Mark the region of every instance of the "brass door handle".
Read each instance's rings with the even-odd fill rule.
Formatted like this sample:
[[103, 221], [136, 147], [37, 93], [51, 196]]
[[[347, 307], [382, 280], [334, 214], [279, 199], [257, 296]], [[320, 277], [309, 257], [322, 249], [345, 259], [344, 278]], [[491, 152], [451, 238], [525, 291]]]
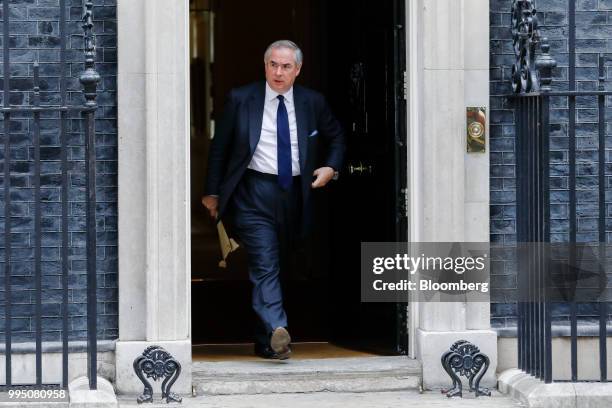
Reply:
[[373, 172], [373, 166], [371, 165], [366, 165], [360, 161], [358, 162], [349, 164], [348, 169], [349, 174], [352, 175], [364, 175], [366, 174], [371, 175]]

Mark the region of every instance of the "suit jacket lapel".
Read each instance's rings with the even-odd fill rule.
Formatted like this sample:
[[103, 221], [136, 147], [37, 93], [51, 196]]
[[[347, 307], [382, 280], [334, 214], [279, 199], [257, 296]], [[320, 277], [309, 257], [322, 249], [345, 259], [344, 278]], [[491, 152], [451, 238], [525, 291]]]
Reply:
[[299, 153], [299, 160], [301, 173], [303, 173], [306, 164], [307, 148], [308, 126], [307, 102], [302, 93], [300, 87], [294, 87], [294, 99], [296, 119]]
[[252, 156], [259, 141], [261, 133], [263, 115], [265, 94], [265, 82], [262, 82], [255, 92], [251, 96], [248, 107], [249, 115], [249, 136], [250, 154]]

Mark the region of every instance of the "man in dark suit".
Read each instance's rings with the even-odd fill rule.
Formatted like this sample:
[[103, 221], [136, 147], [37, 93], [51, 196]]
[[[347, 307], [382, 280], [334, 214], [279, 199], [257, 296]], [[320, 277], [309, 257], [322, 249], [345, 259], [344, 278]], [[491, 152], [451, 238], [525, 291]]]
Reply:
[[[279, 271], [285, 265], [288, 245], [297, 235], [305, 235], [313, 220], [311, 198], [311, 189], [322, 188], [335, 177], [342, 164], [345, 149], [343, 130], [332, 114], [323, 96], [316, 92], [294, 84], [302, 65], [302, 53], [295, 43], [285, 40], [275, 42], [268, 47], [264, 55], [265, 75], [266, 80], [235, 89], [230, 92], [222, 115], [217, 124], [209, 155], [206, 190], [202, 202], [212, 216], [225, 221], [247, 251], [250, 279], [253, 284], [252, 304], [263, 328], [256, 337], [255, 352], [262, 357], [283, 359], [289, 357], [291, 340], [287, 329], [287, 317], [283, 307]], [[323, 146], [326, 151], [325, 157], [316, 157]]]

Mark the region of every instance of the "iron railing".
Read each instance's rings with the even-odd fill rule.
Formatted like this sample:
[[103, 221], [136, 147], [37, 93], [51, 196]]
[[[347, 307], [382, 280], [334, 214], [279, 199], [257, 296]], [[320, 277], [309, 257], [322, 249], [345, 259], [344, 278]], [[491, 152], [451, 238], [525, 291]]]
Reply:
[[[598, 147], [597, 181], [598, 208], [597, 233], [601, 249], [606, 241], [606, 139], [606, 118], [605, 99], [612, 91], [604, 91], [604, 58], [601, 54], [598, 59], [599, 76], [598, 91], [576, 91], [575, 20], [575, 0], [569, 0], [568, 7], [569, 86], [567, 91], [552, 91], [552, 71], [556, 64], [549, 54], [549, 46], [546, 38], [540, 36], [535, 8], [532, 0], [514, 0], [512, 8], [512, 29], [516, 61], [512, 71], [513, 95], [509, 95], [515, 111], [516, 145], [516, 164], [517, 242], [530, 243], [527, 255], [520, 259], [517, 275], [519, 297], [518, 306], [518, 368], [549, 383], [557, 379], [553, 378], [552, 317], [551, 275], [549, 246], [542, 244], [551, 242], [550, 185], [550, 137], [551, 99], [558, 104], [560, 99], [567, 98], [568, 116], [568, 202], [569, 246], [577, 243], [576, 147], [576, 99], [597, 99]], [[607, 335], [608, 303], [600, 299], [598, 314], [599, 364], [599, 381], [607, 381]], [[569, 301], [569, 321], [571, 382], [579, 381], [578, 370], [578, 301], [574, 298]], [[568, 263], [573, 266], [576, 253], [570, 249]], [[536, 57], [537, 48], [543, 52]]]
[[95, 180], [96, 163], [95, 150], [95, 121], [97, 84], [101, 78], [95, 70], [95, 50], [93, 30], [93, 0], [83, 0], [83, 17], [85, 69], [79, 78], [83, 88], [85, 104], [71, 107], [68, 103], [68, 88], [67, 83], [69, 69], [66, 56], [68, 40], [66, 0], [59, 0], [60, 15], [59, 20], [59, 105], [41, 105], [40, 68], [38, 62], [33, 62], [33, 87], [30, 105], [11, 105], [11, 66], [10, 37], [11, 33], [9, 0], [3, 0], [3, 104], [2, 108], [4, 149], [3, 165], [4, 215], [4, 289], [5, 295], [4, 314], [5, 352], [5, 383], [2, 388], [25, 384], [14, 384], [12, 376], [12, 317], [12, 266], [25, 260], [11, 258], [12, 247], [11, 204], [11, 120], [31, 117], [33, 121], [33, 155], [34, 175], [33, 179], [34, 201], [34, 302], [36, 383], [31, 385], [42, 386], [51, 384], [43, 384], [42, 309], [43, 298], [42, 281], [42, 231], [41, 224], [43, 215], [41, 189], [41, 118], [54, 114], [59, 116], [61, 179], [61, 289], [62, 293], [61, 310], [62, 378], [61, 387], [66, 389], [68, 385], [69, 331], [68, 301], [69, 297], [70, 246], [69, 237], [69, 161], [68, 122], [73, 119], [68, 114], [80, 113], [85, 124], [85, 178], [86, 210], [87, 326], [87, 371], [90, 389], [97, 389], [96, 266], [96, 222], [95, 217], [96, 203]]

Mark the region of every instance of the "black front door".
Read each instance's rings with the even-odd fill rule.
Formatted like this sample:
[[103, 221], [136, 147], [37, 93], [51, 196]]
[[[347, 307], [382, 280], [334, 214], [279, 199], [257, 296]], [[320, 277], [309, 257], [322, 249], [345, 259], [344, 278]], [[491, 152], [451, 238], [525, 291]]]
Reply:
[[384, 353], [400, 353], [406, 351], [407, 337], [405, 332], [406, 322], [406, 304], [386, 303], [362, 303], [360, 297], [360, 242], [405, 241], [407, 230], [403, 196], [406, 180], [406, 157], [405, 137], [406, 114], [403, 92], [403, 73], [405, 69], [405, 49], [404, 6], [402, 0], [386, 1], [361, 0], [348, 2], [333, 2], [334, 6], [330, 6], [328, 19], [344, 23], [329, 26], [334, 32], [327, 37], [335, 39], [330, 46], [330, 67], [343, 68], [330, 70], [329, 89], [332, 94], [332, 104], [342, 117], [347, 135], [347, 162], [341, 178], [333, 189], [331, 196], [332, 249], [331, 292], [334, 308], [331, 332], [335, 341]]

